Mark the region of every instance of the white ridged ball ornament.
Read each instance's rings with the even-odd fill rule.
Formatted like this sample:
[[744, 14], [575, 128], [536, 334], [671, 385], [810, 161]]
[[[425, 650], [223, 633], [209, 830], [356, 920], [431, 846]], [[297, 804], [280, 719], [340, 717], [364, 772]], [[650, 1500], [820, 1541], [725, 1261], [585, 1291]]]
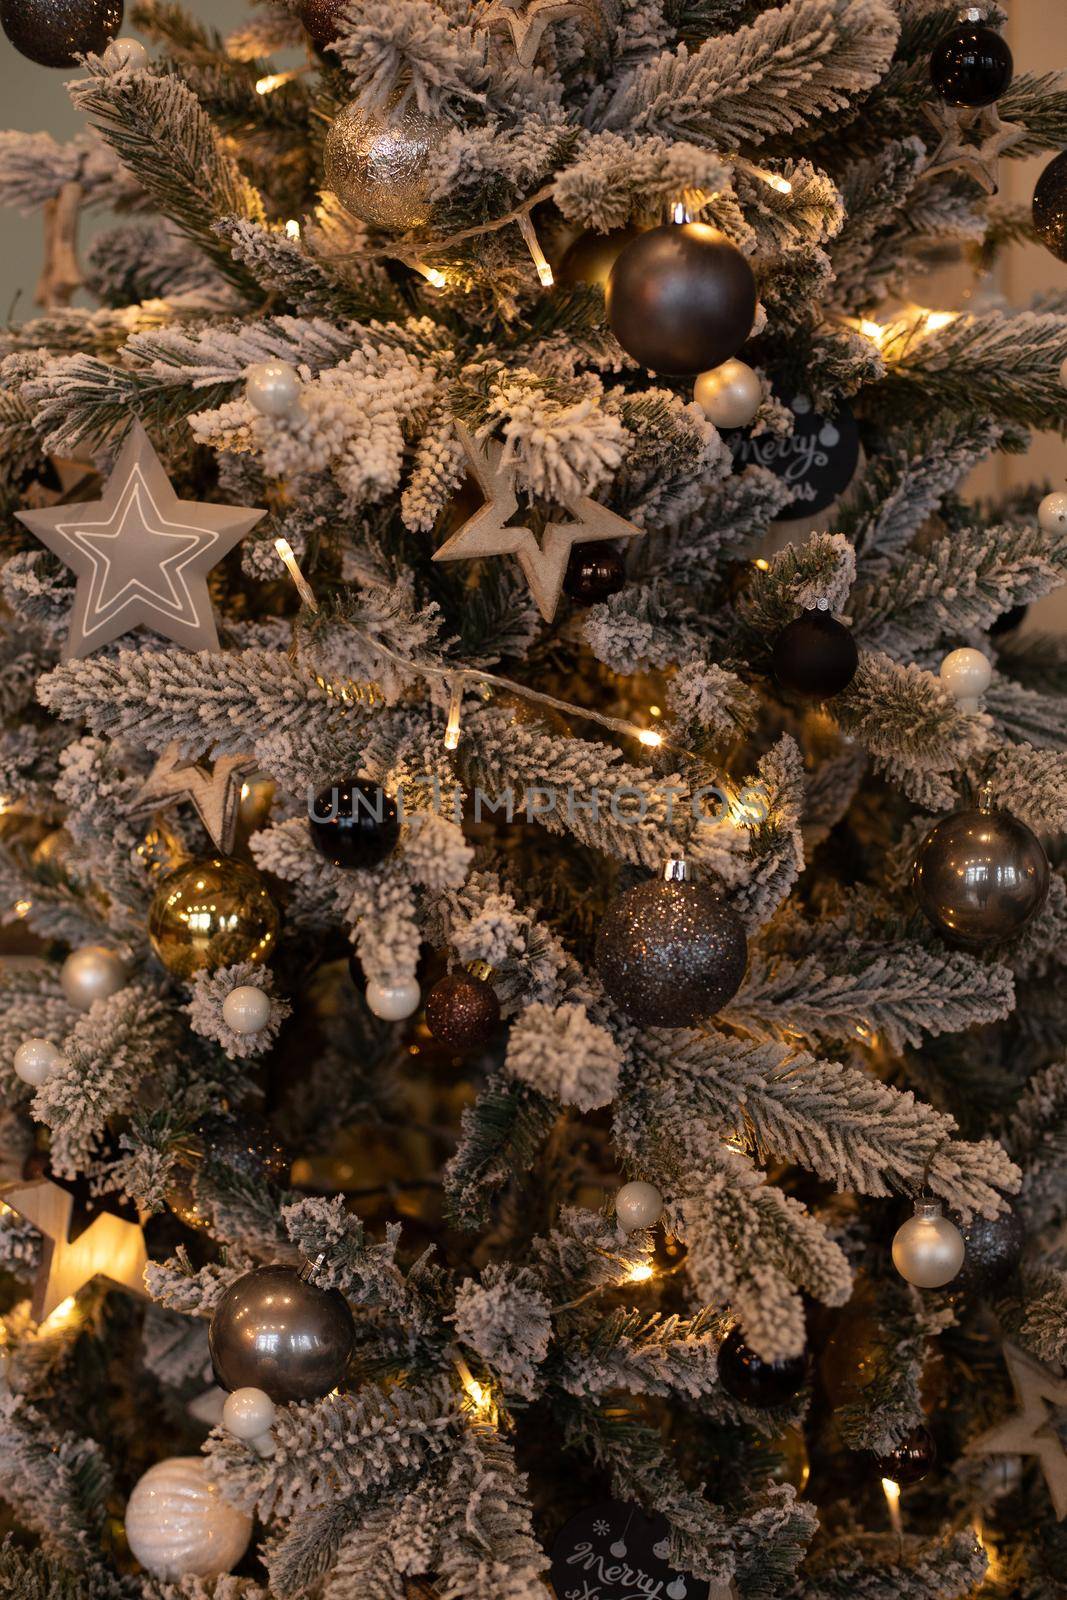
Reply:
[[1067, 532], [1067, 492], [1053, 492], [1046, 496], [1040, 503], [1038, 510], [1039, 525], [1043, 532], [1053, 534], [1062, 534]]
[[299, 402], [302, 387], [299, 375], [291, 364], [275, 360], [250, 366], [246, 371], [245, 382], [246, 397], [253, 408], [265, 415], [282, 419], [291, 414]]
[[163, 1580], [173, 1582], [185, 1577], [213, 1578], [229, 1572], [243, 1557], [251, 1536], [252, 1520], [231, 1506], [207, 1476], [205, 1459], [197, 1456], [167, 1458], [149, 1469], [135, 1485], [126, 1507], [126, 1534], [131, 1552], [144, 1568]]
[[60, 1050], [48, 1039], [41, 1037], [31, 1037], [23, 1042], [15, 1052], [13, 1063], [15, 1073], [24, 1082], [36, 1088], [44, 1084], [64, 1059]]
[[753, 369], [743, 361], [733, 358], [712, 369], [699, 374], [694, 385], [694, 398], [703, 410], [706, 417], [717, 429], [726, 430], [746, 427], [754, 420], [762, 399], [762, 389], [759, 377]]
[[367, 1005], [372, 1014], [383, 1020], [397, 1021], [409, 1018], [417, 1011], [421, 998], [421, 990], [418, 981], [412, 977], [387, 983], [371, 980], [367, 983], [365, 993]]
[[615, 1201], [616, 1218], [620, 1226], [628, 1232], [651, 1228], [657, 1224], [662, 1213], [664, 1204], [660, 1191], [653, 1185], [644, 1181], [636, 1180], [623, 1185], [616, 1194]]
[[86, 945], [72, 952], [63, 963], [60, 979], [64, 995], [70, 1005], [81, 1011], [88, 1011], [96, 1000], [108, 998], [126, 986], [127, 978], [125, 963], [115, 951], [103, 945]]
[[269, 1023], [271, 1012], [271, 1002], [269, 996], [261, 989], [252, 985], [241, 985], [232, 990], [224, 999], [222, 1013], [224, 1021], [233, 1032], [244, 1035], [256, 1034]]
[[980, 650], [964, 647], [950, 652], [943, 660], [940, 667], [940, 678], [946, 689], [957, 701], [963, 710], [978, 711], [980, 698], [990, 686], [993, 674], [992, 664]]
[[119, 37], [109, 43], [103, 54], [102, 59], [106, 67], [112, 72], [145, 70], [151, 63], [150, 53], [141, 41], [131, 37]]
[[943, 1287], [958, 1275], [965, 1257], [965, 1244], [959, 1229], [943, 1214], [940, 1202], [917, 1202], [914, 1215], [897, 1230], [892, 1243], [892, 1257], [895, 1268], [906, 1281], [917, 1287], [926, 1289]]

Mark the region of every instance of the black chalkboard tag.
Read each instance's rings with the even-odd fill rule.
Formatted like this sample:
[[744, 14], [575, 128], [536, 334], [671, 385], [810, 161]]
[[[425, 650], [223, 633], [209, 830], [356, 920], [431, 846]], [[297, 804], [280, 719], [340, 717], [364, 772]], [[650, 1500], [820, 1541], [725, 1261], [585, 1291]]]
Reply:
[[558, 1600], [709, 1600], [709, 1583], [679, 1572], [668, 1563], [668, 1522], [661, 1515], [647, 1516], [639, 1507], [607, 1501], [577, 1514], [564, 1526], [553, 1545], [550, 1576]]
[[825, 510], [850, 486], [859, 462], [859, 432], [853, 412], [843, 400], [831, 418], [815, 411], [809, 398], [800, 392], [788, 396], [776, 390], [777, 397], [790, 409], [796, 421], [793, 433], [787, 437], [768, 432], [753, 436], [748, 429], [728, 435], [736, 469], [755, 464], [769, 469], [795, 491], [792, 499], [777, 512], [775, 521], [789, 521]]

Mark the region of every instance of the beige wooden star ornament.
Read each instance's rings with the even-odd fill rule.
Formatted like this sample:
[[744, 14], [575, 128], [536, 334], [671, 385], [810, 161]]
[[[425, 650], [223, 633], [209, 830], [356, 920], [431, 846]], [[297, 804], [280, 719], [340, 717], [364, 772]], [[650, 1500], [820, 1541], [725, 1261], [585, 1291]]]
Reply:
[[[951, 107], [939, 102], [924, 105], [923, 111], [940, 136], [940, 141], [922, 175], [929, 178], [954, 170], [969, 176], [989, 195], [998, 191], [997, 161], [1000, 155], [1024, 138], [1027, 130], [1019, 125], [1004, 122], [1000, 117], [995, 104], [976, 109]], [[978, 138], [966, 138], [967, 133]]]
[[133, 813], [157, 811], [183, 801], [193, 805], [218, 851], [225, 855], [231, 854], [239, 820], [243, 781], [258, 769], [258, 764], [253, 756], [221, 757], [213, 763], [207, 760], [189, 761], [182, 756], [180, 744], [174, 743], [163, 753], [134, 802]]
[[1031, 1455], [1038, 1457], [1058, 1521], [1067, 1516], [1067, 1452], [1064, 1441], [1067, 1436], [1067, 1379], [1058, 1377], [1031, 1356], [1014, 1345], [1005, 1342], [1003, 1352], [1020, 1409], [966, 1446], [966, 1454], [978, 1456], [990, 1454]]
[[577, 13], [581, 9], [575, 0], [495, 0], [483, 17], [483, 26], [492, 31], [505, 30], [510, 32], [517, 62], [526, 68], [533, 65], [546, 30], [557, 21]]
[[5, 1186], [0, 1192], [0, 1201], [39, 1229], [43, 1235], [41, 1263], [32, 1296], [32, 1317], [39, 1323], [45, 1321], [59, 1306], [99, 1275], [137, 1294], [146, 1295], [143, 1279], [148, 1260], [142, 1226], [108, 1212], [100, 1212], [74, 1239], [70, 1238], [75, 1199], [68, 1191], [45, 1179]]
[[515, 554], [544, 620], [551, 623], [557, 610], [571, 550], [575, 544], [638, 537], [644, 531], [606, 507], [584, 496], [564, 502], [574, 521], [547, 524], [540, 542], [528, 527], [508, 525], [518, 508], [514, 468], [503, 462], [504, 445], [491, 439], [481, 446], [461, 423], [455, 429], [485, 504], [456, 531], [432, 557], [437, 562]]

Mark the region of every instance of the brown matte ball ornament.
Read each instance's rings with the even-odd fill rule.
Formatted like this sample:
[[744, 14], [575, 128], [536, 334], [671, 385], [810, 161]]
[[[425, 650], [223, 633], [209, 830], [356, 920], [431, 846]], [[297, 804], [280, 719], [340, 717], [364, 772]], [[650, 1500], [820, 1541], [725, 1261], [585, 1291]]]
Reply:
[[186, 980], [198, 971], [245, 962], [262, 963], [274, 952], [280, 917], [256, 869], [232, 858], [214, 857], [187, 861], [160, 880], [149, 913], [149, 935], [155, 954], [172, 975]]
[[757, 296], [754, 276], [746, 259], [724, 233], [704, 223], [668, 224], [649, 230], [624, 248], [613, 266], [605, 293], [609, 325], [618, 341], [631, 357], [650, 371], [672, 375], [695, 375], [716, 367], [735, 355], [749, 337], [755, 316]]
[[321, 1398], [339, 1385], [345, 1374], [356, 1334], [348, 1303], [337, 1290], [323, 1290], [291, 1266], [271, 1266], [254, 1269], [230, 1285], [217, 1304], [209, 1328], [209, 1346], [216, 1377], [222, 1387], [230, 1391], [245, 1387], [259, 1388], [278, 1404]]
[[1049, 888], [1049, 864], [1039, 839], [1026, 825], [1005, 811], [964, 808], [941, 819], [925, 836], [918, 849], [912, 875], [913, 890], [921, 910], [942, 935], [964, 945], [982, 946], [1006, 939], [1020, 932], [1044, 903]]
[[665, 870], [669, 876], [637, 885], [611, 904], [603, 918], [596, 948], [596, 966], [607, 993], [632, 1021], [642, 1027], [687, 1027], [716, 1014], [739, 990], [747, 967], [747, 936], [738, 915], [705, 887], [690, 881], [685, 863], [672, 861]]
[[1032, 215], [1035, 229], [1043, 244], [1057, 259], [1067, 262], [1067, 151], [1062, 151], [1045, 167], [1034, 190], [1032, 206]]
[[776, 640], [773, 652], [773, 673], [780, 687], [794, 693], [817, 699], [825, 699], [840, 693], [851, 683], [858, 666], [858, 650], [851, 632], [826, 611], [811, 609], [786, 626]]
[[492, 970], [487, 963], [479, 962], [464, 971], [450, 973], [436, 983], [427, 998], [425, 1015], [427, 1026], [435, 1040], [453, 1050], [466, 1050], [487, 1044], [495, 1032], [500, 1020], [500, 1004], [489, 978]]
[[421, 226], [429, 220], [429, 158], [444, 133], [442, 125], [409, 104], [401, 110], [369, 111], [354, 102], [339, 113], [327, 134], [324, 150], [324, 182], [349, 212], [370, 226], [397, 233]]
[[101, 54], [118, 32], [123, 20], [123, 0], [0, 0], [0, 24], [9, 40], [24, 56], [45, 67], [67, 68], [77, 65], [78, 56], [89, 53]]

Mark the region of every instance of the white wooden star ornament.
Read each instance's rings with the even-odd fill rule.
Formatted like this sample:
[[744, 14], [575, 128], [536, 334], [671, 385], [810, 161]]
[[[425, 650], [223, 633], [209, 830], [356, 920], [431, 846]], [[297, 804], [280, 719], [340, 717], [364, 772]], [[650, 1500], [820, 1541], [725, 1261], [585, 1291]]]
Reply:
[[636, 538], [644, 531], [606, 507], [584, 496], [564, 502], [574, 521], [548, 523], [539, 543], [530, 528], [508, 525], [519, 504], [514, 485], [514, 468], [503, 463], [504, 444], [491, 439], [483, 446], [458, 422], [455, 429], [485, 503], [435, 552], [434, 561], [448, 561], [511, 554], [517, 557], [542, 616], [549, 623], [555, 616], [572, 547], [579, 543]]
[[1020, 1409], [970, 1443], [965, 1453], [976, 1456], [991, 1454], [1030, 1455], [1038, 1457], [1058, 1521], [1067, 1516], [1067, 1452], [1064, 1441], [1067, 1436], [1067, 1379], [1058, 1377], [1034, 1358], [1013, 1344], [1005, 1342], [1003, 1352]]
[[510, 33], [517, 62], [527, 68], [533, 65], [546, 30], [557, 21], [576, 14], [582, 8], [573, 0], [495, 0], [482, 19], [483, 26], [492, 31], [506, 30]]
[[259, 768], [253, 756], [221, 757], [213, 763], [205, 759], [190, 761], [183, 757], [180, 744], [174, 743], [163, 753], [134, 802], [133, 813], [156, 811], [184, 801], [193, 805], [218, 851], [225, 855], [232, 853], [239, 819], [243, 782]]
[[1027, 130], [1019, 125], [1004, 122], [1000, 117], [995, 104], [976, 109], [951, 107], [940, 102], [923, 106], [924, 113], [941, 138], [922, 174], [926, 178], [955, 170], [969, 176], [989, 195], [998, 191], [997, 161], [1001, 155], [1025, 137]]
[[66, 1300], [99, 1275], [135, 1293], [147, 1295], [142, 1281], [148, 1261], [142, 1226], [108, 1212], [100, 1212], [74, 1239], [70, 1238], [75, 1198], [66, 1190], [46, 1179], [9, 1185], [0, 1190], [0, 1201], [38, 1228], [43, 1235], [41, 1264], [34, 1287], [31, 1312], [35, 1322], [43, 1322]]
[[139, 626], [149, 627], [188, 650], [218, 650], [219, 642], [206, 580], [208, 572], [268, 513], [264, 510], [179, 500], [141, 422], [134, 421], [99, 501], [16, 513], [25, 526], [77, 575], [77, 585], [62, 660], [85, 657]]

